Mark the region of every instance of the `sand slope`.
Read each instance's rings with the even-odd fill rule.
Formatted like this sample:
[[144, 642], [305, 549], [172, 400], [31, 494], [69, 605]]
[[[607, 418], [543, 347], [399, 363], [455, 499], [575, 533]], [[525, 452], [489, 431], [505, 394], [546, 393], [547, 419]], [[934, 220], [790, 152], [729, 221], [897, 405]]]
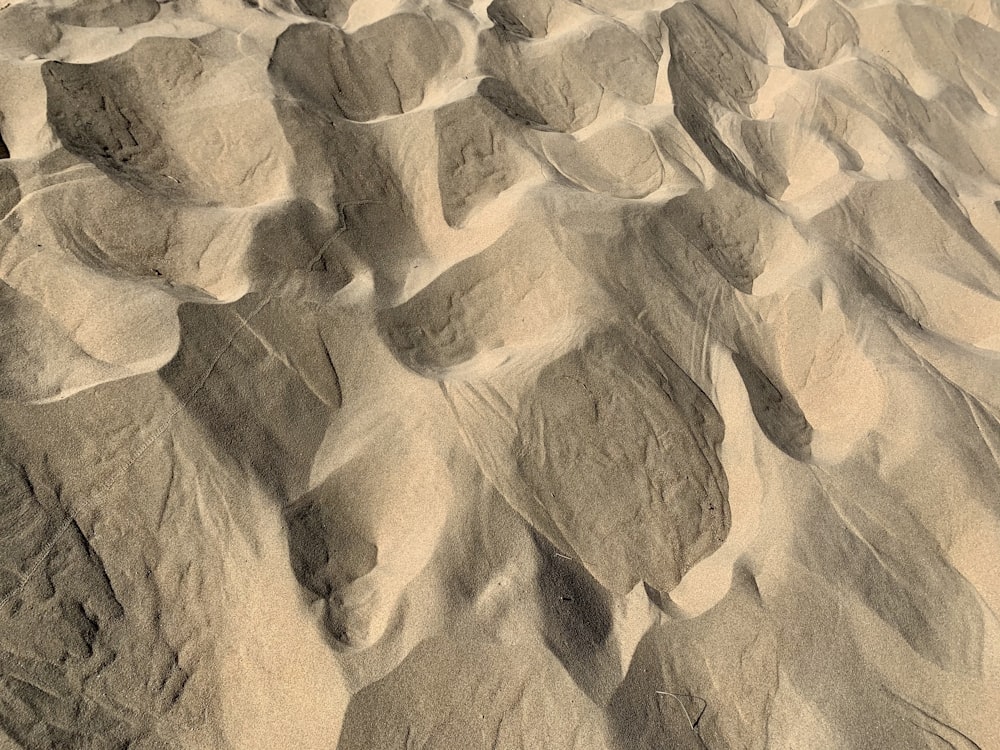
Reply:
[[0, 747], [20, 749], [607, 749], [1000, 748], [1000, 87], [1000, 16], [995, 4], [776, 0], [125, 0], [24, 0], [0, 6]]

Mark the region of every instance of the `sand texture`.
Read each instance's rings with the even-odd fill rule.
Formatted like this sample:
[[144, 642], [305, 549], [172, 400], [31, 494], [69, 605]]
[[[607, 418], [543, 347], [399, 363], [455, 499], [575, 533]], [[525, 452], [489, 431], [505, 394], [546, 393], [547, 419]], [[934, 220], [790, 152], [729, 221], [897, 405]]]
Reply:
[[1000, 4], [993, 0], [14, 0], [0, 5], [0, 750], [1000, 750]]

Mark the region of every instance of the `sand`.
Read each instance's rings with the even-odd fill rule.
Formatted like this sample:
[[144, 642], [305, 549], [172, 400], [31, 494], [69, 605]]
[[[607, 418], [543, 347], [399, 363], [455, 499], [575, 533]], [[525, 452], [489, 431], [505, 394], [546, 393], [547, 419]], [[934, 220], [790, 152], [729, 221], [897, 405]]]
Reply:
[[0, 6], [0, 741], [2, 750], [871, 750], [1000, 750], [1000, 7], [982, 0], [277, 0], [13, 0]]

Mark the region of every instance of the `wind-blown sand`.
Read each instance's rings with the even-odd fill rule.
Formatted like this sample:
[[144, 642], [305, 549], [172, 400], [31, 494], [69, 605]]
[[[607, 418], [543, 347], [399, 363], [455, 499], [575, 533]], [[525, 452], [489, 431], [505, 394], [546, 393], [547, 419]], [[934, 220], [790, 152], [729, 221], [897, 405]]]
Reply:
[[124, 0], [29, 0], [0, 7], [0, 749], [37, 750], [321, 750], [1000, 749], [1000, 6], [983, 0], [925, 3], [855, 0]]

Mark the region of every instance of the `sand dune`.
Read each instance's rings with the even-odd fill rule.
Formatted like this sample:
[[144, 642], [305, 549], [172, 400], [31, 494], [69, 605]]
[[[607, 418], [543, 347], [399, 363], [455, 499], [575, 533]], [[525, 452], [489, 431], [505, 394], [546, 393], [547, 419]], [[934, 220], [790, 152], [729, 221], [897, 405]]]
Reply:
[[735, 0], [18, 0], [0, 6], [0, 748], [16, 750], [308, 749], [1000, 749], [1000, 87], [1000, 17], [995, 3]]

